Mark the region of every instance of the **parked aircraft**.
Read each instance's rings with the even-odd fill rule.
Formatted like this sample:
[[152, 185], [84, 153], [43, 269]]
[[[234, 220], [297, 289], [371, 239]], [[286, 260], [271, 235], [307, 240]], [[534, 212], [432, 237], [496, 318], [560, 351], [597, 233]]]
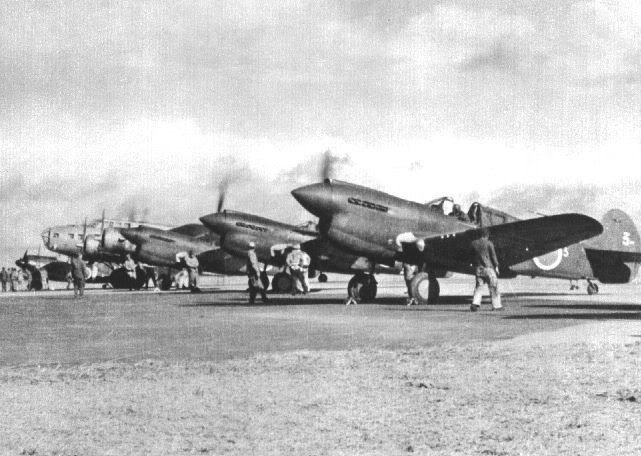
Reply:
[[[200, 217], [200, 221], [209, 229], [220, 235], [221, 248], [239, 258], [246, 258], [248, 244], [253, 241], [256, 245], [256, 252], [260, 263], [283, 268], [288, 253], [294, 244], [300, 244], [303, 250], [311, 256], [310, 277], [315, 277], [318, 271], [342, 273], [353, 273], [360, 274], [373, 271], [379, 273], [399, 274], [400, 265], [374, 265], [365, 257], [347, 253], [321, 238], [314, 223], [300, 226], [289, 225], [259, 216], [236, 211], [226, 210]], [[289, 275], [283, 272], [278, 272], [272, 281], [272, 289], [277, 292], [289, 292], [292, 285]], [[376, 285], [370, 287], [371, 300], [376, 296]]]
[[[324, 182], [295, 189], [292, 194], [302, 206], [319, 218], [318, 230], [324, 239], [347, 252], [367, 258], [371, 263], [393, 265], [397, 260], [419, 265], [427, 272], [417, 274], [412, 283], [413, 294], [421, 303], [436, 302], [440, 293], [440, 287], [437, 279], [448, 271], [473, 274], [470, 243], [481, 227], [487, 227], [495, 245], [500, 264], [505, 269], [601, 234], [604, 228], [598, 221], [581, 214], [562, 214], [526, 220], [517, 220], [500, 211], [479, 205], [480, 213], [471, 213], [472, 221], [464, 222], [443, 213], [434, 202], [427, 205], [405, 200], [374, 189], [326, 178]], [[371, 295], [373, 279], [371, 273], [354, 277], [348, 292], [353, 299], [360, 300]]]

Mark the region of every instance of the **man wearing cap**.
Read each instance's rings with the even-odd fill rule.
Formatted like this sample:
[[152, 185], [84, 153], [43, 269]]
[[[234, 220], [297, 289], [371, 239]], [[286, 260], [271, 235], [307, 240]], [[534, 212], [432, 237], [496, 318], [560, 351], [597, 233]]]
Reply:
[[259, 264], [255, 249], [256, 245], [252, 240], [248, 245], [247, 261], [246, 268], [248, 277], [249, 295], [249, 303], [250, 305], [255, 303], [256, 294], [260, 293], [262, 300], [264, 303], [268, 302], [264, 286], [260, 278], [260, 264]]
[[306, 290], [304, 286], [304, 279], [301, 268], [301, 264], [303, 259], [303, 255], [301, 249], [300, 244], [294, 244], [293, 249], [288, 255], [286, 259], [286, 263], [290, 271], [292, 282], [292, 295], [298, 294], [299, 290], [299, 284], [305, 294]]
[[86, 276], [86, 266], [82, 258], [82, 253], [78, 253], [73, 257], [71, 259], [71, 273], [73, 282], [74, 294], [74, 299], [84, 297], [84, 292]]
[[468, 215], [463, 211], [462, 210], [460, 205], [458, 204], [454, 204], [453, 207], [452, 212], [449, 213], [449, 216], [454, 217], [456, 217], [459, 221], [468, 222], [470, 221]]
[[490, 293], [493, 310], [502, 310], [501, 299], [498, 287], [498, 281], [499, 265], [495, 250], [494, 245], [489, 238], [489, 231], [486, 227], [477, 232], [476, 238], [471, 243], [473, 259], [473, 265], [475, 269], [476, 282], [471, 309], [472, 313], [478, 311], [480, 307], [482, 296], [482, 287], [484, 283], [487, 283]]

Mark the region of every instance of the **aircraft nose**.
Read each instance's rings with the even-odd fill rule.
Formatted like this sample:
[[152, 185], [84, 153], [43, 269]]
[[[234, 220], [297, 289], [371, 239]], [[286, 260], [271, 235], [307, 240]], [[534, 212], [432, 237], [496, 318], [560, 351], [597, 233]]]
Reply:
[[313, 184], [295, 189], [291, 192], [295, 199], [306, 209], [313, 214], [319, 217], [323, 216], [330, 209], [332, 202], [332, 193], [330, 188], [323, 184]]
[[136, 244], [140, 243], [141, 237], [142, 237], [140, 232], [136, 229], [130, 228], [119, 229], [121, 235], [128, 241], [134, 244]]
[[202, 224], [212, 231], [220, 235], [224, 234], [225, 229], [226, 225], [226, 217], [224, 212], [219, 212], [206, 215], [199, 218]]

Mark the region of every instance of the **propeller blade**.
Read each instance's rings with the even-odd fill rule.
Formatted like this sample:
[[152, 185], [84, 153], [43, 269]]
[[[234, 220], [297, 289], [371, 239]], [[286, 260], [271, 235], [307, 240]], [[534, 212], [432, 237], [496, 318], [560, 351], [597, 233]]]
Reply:
[[104, 231], [105, 227], [105, 210], [104, 207], [102, 211], [101, 224], [101, 234]]
[[335, 159], [332, 155], [329, 149], [324, 152], [322, 159], [321, 168], [321, 180], [324, 181], [331, 178], [332, 173], [333, 169], [333, 163]]
[[226, 176], [220, 183], [218, 187], [219, 193], [219, 197], [217, 205], [217, 211], [219, 214], [223, 210], [227, 192], [230, 183], [230, 179]]
[[23, 257], [24, 261], [27, 261], [28, 249], [26, 249], [24, 254]]

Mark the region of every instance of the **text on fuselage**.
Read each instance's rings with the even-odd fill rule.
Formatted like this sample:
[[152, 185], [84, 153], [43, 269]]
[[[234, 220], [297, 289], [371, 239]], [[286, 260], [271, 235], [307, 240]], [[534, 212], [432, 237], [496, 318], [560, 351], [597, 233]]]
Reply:
[[268, 230], [267, 228], [243, 222], [238, 222], [237, 221], [236, 226], [246, 228], [255, 231], [263, 232], [267, 232]]
[[349, 203], [355, 205], [385, 213], [389, 211], [388, 207], [356, 198], [352, 197], [349, 197], [348, 200]]

